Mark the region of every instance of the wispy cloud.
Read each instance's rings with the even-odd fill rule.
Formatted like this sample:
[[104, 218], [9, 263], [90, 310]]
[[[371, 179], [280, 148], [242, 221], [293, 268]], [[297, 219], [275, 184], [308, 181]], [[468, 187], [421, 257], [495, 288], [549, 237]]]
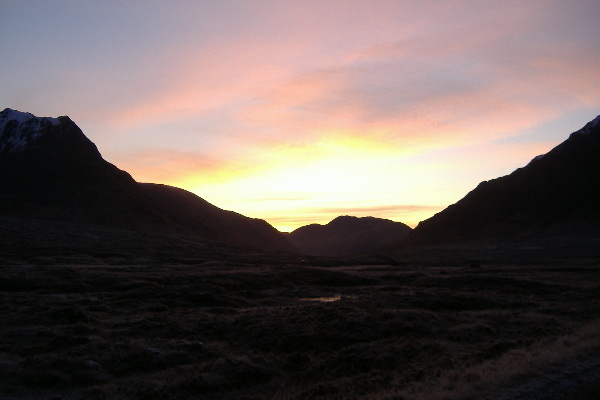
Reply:
[[[348, 215], [361, 217], [370, 216], [394, 220], [406, 223], [413, 227], [423, 219], [422, 216], [430, 216], [444, 208], [443, 206], [402, 205], [382, 205], [384, 206], [362, 207], [340, 207], [310, 208], [302, 210], [302, 212], [285, 215], [283, 214], [269, 219], [269, 221], [283, 231], [290, 231], [300, 226], [315, 223], [325, 224], [341, 215]], [[415, 219], [415, 215], [421, 216], [419, 218]]]
[[[330, 218], [325, 210], [388, 214], [409, 220], [424, 217], [429, 208], [459, 199], [470, 186], [492, 174], [508, 172], [556, 142], [561, 132], [547, 133], [550, 120], [563, 127], [576, 116], [596, 116], [600, 107], [600, 75], [596, 72], [600, 61], [600, 7], [595, 0], [568, 2], [550, 0], [512, 1], [472, 0], [378, 0], [371, 2], [348, 0], [282, 2], [278, 0], [198, 2], [184, 0], [149, 4], [107, 2], [10, 2], [0, 14], [0, 34], [3, 38], [0, 70], [11, 79], [4, 82], [0, 103], [44, 116], [70, 115], [95, 142], [108, 160], [131, 172], [137, 179], [184, 186], [224, 207], [275, 221]], [[382, 204], [424, 205], [422, 209], [376, 209]], [[307, 215], [322, 210], [322, 217]]]

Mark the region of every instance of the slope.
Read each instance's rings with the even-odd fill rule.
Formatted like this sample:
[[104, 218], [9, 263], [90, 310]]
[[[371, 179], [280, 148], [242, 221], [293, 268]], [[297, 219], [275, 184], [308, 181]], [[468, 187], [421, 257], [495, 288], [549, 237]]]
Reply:
[[[179, 233], [236, 246], [257, 248], [261, 250], [292, 251], [292, 247], [281, 234], [264, 221], [252, 219], [238, 214], [222, 210], [181, 189], [160, 189], [137, 183], [130, 175], [104, 160], [96, 147], [69, 117], [39, 118], [27, 113], [6, 109], [0, 113], [0, 214], [8, 218], [19, 218], [66, 222], [84, 225], [89, 224], [118, 229], [155, 231], [165, 233]], [[165, 195], [170, 191], [178, 194]]]
[[419, 224], [401, 246], [431, 243], [447, 243], [474, 240], [512, 238], [528, 239], [544, 237], [548, 238], [565, 236], [584, 237], [597, 236], [600, 232], [600, 157], [600, 116], [572, 134], [569, 138], [546, 154], [535, 158], [526, 166], [515, 171], [509, 175], [481, 183], [458, 202]]

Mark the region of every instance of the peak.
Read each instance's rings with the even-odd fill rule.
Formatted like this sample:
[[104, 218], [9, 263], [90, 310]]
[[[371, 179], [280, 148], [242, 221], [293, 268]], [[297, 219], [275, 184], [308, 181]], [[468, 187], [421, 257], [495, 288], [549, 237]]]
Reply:
[[587, 136], [592, 134], [592, 133], [600, 128], [600, 115], [597, 116], [597, 117], [589, 122], [582, 128], [575, 132], [573, 133], [577, 135]]
[[358, 220], [359, 218], [359, 217], [347, 215], [343, 215], [335, 218], [331, 221], [342, 220]]
[[358, 221], [362, 222], [383, 221], [390, 221], [390, 220], [369, 216], [361, 217], [346, 215], [335, 217], [330, 223], [343, 221], [350, 222]]
[[345, 215], [343, 216], [339, 216], [329, 222], [326, 226], [331, 227], [362, 227], [382, 225], [397, 224], [404, 225], [401, 223], [386, 219], [369, 216], [364, 217], [360, 217]]
[[356, 221], [361, 220], [365, 221], [370, 220], [374, 220], [379, 219], [371, 216], [360, 217], [347, 215], [346, 215], [342, 215], [335, 218], [331, 221], [343, 220], [350, 221]]
[[8, 122], [13, 121], [20, 125], [31, 120], [36, 120], [49, 121], [52, 125], [56, 125], [61, 122], [58, 118], [44, 117], [38, 117], [28, 112], [24, 112], [16, 110], [10, 108], [6, 108], [0, 112], [0, 131], [2, 131], [4, 127]]
[[66, 117], [53, 118], [49, 117], [38, 117], [30, 113], [7, 108], [0, 112], [0, 153], [13, 153], [21, 151], [27, 147], [29, 143], [34, 142], [48, 130], [60, 124]]
[[1, 113], [0, 111], [0, 120], [10, 120], [25, 121], [32, 118], [36, 117], [32, 114], [27, 112], [23, 112], [9, 108], [5, 108]]
[[360, 223], [361, 219], [361, 218], [353, 216], [345, 215], [341, 216], [339, 216], [335, 218], [325, 225], [330, 226], [335, 226], [353, 224]]

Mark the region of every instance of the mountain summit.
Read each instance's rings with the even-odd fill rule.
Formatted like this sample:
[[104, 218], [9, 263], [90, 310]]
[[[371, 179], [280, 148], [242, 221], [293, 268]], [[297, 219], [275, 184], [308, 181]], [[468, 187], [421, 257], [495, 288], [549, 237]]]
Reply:
[[45, 117], [37, 117], [32, 114], [7, 108], [0, 112], [0, 156], [4, 158], [17, 155], [24, 152], [43, 152], [47, 154], [53, 152], [55, 158], [63, 158], [67, 156], [80, 158], [85, 157], [102, 158], [96, 147], [68, 116], [62, 116], [57, 118]]
[[142, 192], [130, 175], [104, 160], [96, 147], [69, 117], [47, 118], [5, 108], [0, 114], [0, 214], [76, 222], [94, 223], [106, 225], [135, 226], [163, 221], [161, 217], [153, 213]]
[[254, 219], [232, 212], [223, 210], [184, 190], [162, 185], [137, 183], [129, 174], [103, 159], [95, 144], [86, 137], [81, 130], [70, 118], [63, 116], [56, 118], [40, 117], [7, 108], [0, 113], [0, 217], [19, 218], [66, 222], [72, 224], [89, 224], [113, 228], [178, 233], [235, 246], [265, 250], [292, 251], [292, 247], [280, 233], [263, 220]]
[[18, 111], [7, 108], [0, 112], [0, 154], [16, 153], [22, 151], [33, 143], [38, 142], [44, 132], [61, 123], [58, 118], [38, 118], [31, 114]]
[[402, 223], [380, 218], [368, 217], [339, 216], [325, 225], [317, 224], [312, 224], [301, 227], [288, 234], [289, 241], [301, 252], [308, 255], [325, 256], [345, 256], [369, 252], [399, 240], [407, 236], [412, 228]]

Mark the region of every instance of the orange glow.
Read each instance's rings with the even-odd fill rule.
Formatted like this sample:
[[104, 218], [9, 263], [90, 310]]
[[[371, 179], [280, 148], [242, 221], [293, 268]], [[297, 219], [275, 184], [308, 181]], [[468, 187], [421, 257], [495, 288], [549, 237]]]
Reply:
[[110, 162], [131, 173], [136, 180], [169, 184], [191, 190], [217, 206], [265, 219], [284, 231], [312, 222], [325, 223], [341, 214], [385, 217], [413, 225], [461, 198], [479, 182], [509, 173], [563, 140], [582, 124], [599, 114], [600, 96], [598, 6], [593, 2], [500, 2], [488, 0], [419, 1], [387, 0], [368, 2], [355, 0], [305, 1], [234, 1], [194, 2], [173, 0], [142, 7], [136, 2], [125, 2], [119, 7], [108, 7], [102, 2], [74, 2], [68, 7], [69, 23], [65, 23], [65, 6], [35, 2], [9, 2], [1, 28], [8, 53], [16, 55], [3, 60], [2, 71], [12, 78], [4, 83], [0, 101], [9, 107], [47, 116], [70, 115]]
[[[254, 174], [229, 175], [220, 182], [207, 182], [200, 175], [196, 182], [190, 181], [185, 187], [212, 202], [247, 215], [266, 219], [280, 229], [285, 231], [294, 229], [308, 221], [325, 223], [334, 218], [336, 213], [357, 215], [366, 212], [381, 217], [391, 218], [406, 217], [406, 212], [409, 208], [413, 214], [406, 223], [416, 224], [427, 213], [440, 208], [438, 204], [418, 207], [392, 206], [381, 208], [381, 201], [398, 202], [394, 195], [396, 185], [403, 187], [405, 202], [424, 202], [414, 193], [419, 183], [413, 174], [418, 169], [428, 169], [422, 166], [416, 166], [410, 171], [396, 171], [398, 182], [391, 185], [386, 185], [390, 172], [399, 161], [396, 154], [383, 144], [369, 141], [361, 137], [333, 136], [309, 146], [275, 146], [269, 149], [262, 149], [261, 165], [255, 169]], [[329, 209], [322, 208], [329, 203]], [[235, 196], [242, 192], [244, 196]]]
[[[193, 192], [222, 208], [234, 210], [248, 216], [265, 219], [282, 231], [289, 231], [308, 223], [327, 223], [338, 215], [373, 216], [400, 221], [413, 226], [456, 201], [481, 181], [512, 172], [502, 168], [508, 160], [519, 166], [525, 165], [533, 156], [548, 151], [552, 145], [536, 143], [474, 144], [453, 149], [427, 149], [425, 140], [422, 144], [414, 143], [404, 149], [387, 142], [386, 133], [376, 132], [371, 137], [355, 135], [350, 132], [338, 131], [330, 133], [320, 133], [320, 140], [310, 144], [287, 144], [279, 142], [264, 142], [258, 147], [251, 148], [235, 159], [208, 159], [201, 154], [160, 151], [140, 153], [118, 165], [127, 170], [139, 181], [154, 181], [184, 188]], [[472, 170], [471, 162], [477, 163], [479, 170]]]

